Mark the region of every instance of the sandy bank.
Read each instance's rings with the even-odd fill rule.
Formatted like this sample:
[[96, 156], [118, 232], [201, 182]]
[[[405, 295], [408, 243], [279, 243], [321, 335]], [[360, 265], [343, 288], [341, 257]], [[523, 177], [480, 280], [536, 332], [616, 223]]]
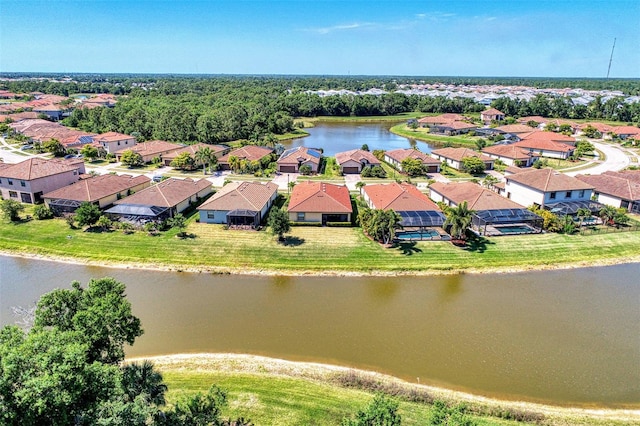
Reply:
[[385, 383], [426, 391], [435, 398], [457, 403], [461, 402], [483, 409], [507, 409], [528, 411], [542, 414], [554, 424], [591, 424], [590, 420], [605, 424], [609, 421], [624, 422], [631, 424], [640, 424], [640, 409], [591, 409], [553, 406], [526, 402], [504, 401], [431, 386], [409, 383], [394, 377], [373, 372], [325, 364], [289, 361], [259, 356], [242, 354], [209, 353], [205, 354], [181, 354], [140, 358], [133, 358], [126, 360], [131, 362], [150, 358], [161, 371], [188, 372], [202, 372], [211, 371], [233, 373], [252, 373], [305, 379], [334, 384], [335, 374], [354, 372], [361, 376]]
[[0, 256], [5, 256], [81, 265], [102, 267], [107, 268], [148, 270], [172, 272], [205, 273], [220, 275], [284, 276], [341, 276], [356, 277], [379, 276], [383, 277], [394, 276], [430, 276], [460, 274], [498, 274], [548, 270], [563, 270], [634, 263], [640, 263], [640, 252], [637, 256], [560, 264], [534, 265], [517, 265], [506, 267], [495, 267], [440, 270], [428, 269], [422, 270], [400, 271], [373, 270], [353, 271], [329, 270], [299, 270], [255, 269], [220, 267], [209, 265], [176, 265], [156, 263], [134, 263], [111, 261], [97, 261], [80, 257], [57, 256], [48, 254], [20, 253], [0, 250]]

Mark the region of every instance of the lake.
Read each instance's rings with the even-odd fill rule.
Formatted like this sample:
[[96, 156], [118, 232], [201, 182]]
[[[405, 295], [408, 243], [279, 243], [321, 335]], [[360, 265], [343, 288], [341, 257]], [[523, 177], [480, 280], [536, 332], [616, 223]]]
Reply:
[[127, 352], [129, 356], [206, 352], [246, 353], [298, 361], [311, 361], [375, 370], [408, 380], [498, 398], [565, 405], [640, 408], [640, 264], [511, 274], [458, 275], [423, 277], [263, 277], [162, 272], [102, 268], [0, 256], [0, 324], [5, 325], [16, 321], [10, 307], [32, 305], [44, 293], [56, 287], [67, 287], [75, 279], [85, 284], [90, 277], [112, 276], [126, 284], [135, 315], [140, 316], [146, 333]]
[[324, 156], [333, 156], [338, 152], [361, 148], [363, 144], [367, 144], [370, 151], [378, 149], [387, 150], [402, 148], [418, 148], [421, 152], [430, 153], [432, 148], [428, 143], [400, 136], [390, 132], [389, 128], [398, 123], [381, 122], [377, 123], [357, 123], [316, 123], [315, 127], [305, 129], [310, 135], [306, 137], [282, 142], [286, 148], [302, 146], [313, 148], [323, 148]]

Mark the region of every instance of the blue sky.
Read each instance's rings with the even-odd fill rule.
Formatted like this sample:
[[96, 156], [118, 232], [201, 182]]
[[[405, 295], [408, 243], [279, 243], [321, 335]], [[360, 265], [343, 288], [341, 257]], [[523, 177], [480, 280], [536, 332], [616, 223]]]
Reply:
[[265, 1], [109, 0], [60, 1], [0, 0], [0, 71], [252, 74], [487, 76], [606, 77], [613, 39], [617, 39], [610, 77], [640, 77], [640, 0], [468, 1], [354, 1], [309, 0]]

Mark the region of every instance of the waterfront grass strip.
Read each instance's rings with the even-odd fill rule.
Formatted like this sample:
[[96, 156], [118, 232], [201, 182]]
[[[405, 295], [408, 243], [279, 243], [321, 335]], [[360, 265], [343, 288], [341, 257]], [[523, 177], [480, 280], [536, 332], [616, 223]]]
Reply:
[[11, 253], [70, 258], [104, 264], [113, 263], [184, 270], [195, 269], [215, 272], [276, 273], [343, 273], [356, 272], [365, 274], [388, 273], [437, 273], [449, 271], [472, 271], [521, 270], [560, 266], [580, 266], [640, 260], [640, 232], [628, 232], [586, 236], [549, 234], [529, 235], [482, 239], [463, 250], [447, 242], [407, 242], [390, 249], [384, 248], [365, 237], [360, 228], [339, 228], [293, 227], [285, 244], [279, 244], [268, 232], [225, 230], [223, 226], [197, 223], [191, 218], [187, 231], [193, 238], [176, 239], [176, 231], [168, 231], [154, 237], [140, 231], [128, 236], [119, 231], [107, 232], [88, 232], [77, 229], [73, 230], [62, 220], [32, 221], [18, 224], [0, 223], [0, 250]]

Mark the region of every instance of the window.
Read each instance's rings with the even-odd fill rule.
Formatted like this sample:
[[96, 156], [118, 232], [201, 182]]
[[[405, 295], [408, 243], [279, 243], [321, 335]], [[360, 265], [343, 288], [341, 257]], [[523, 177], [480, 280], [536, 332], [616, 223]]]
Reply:
[[210, 219], [215, 219], [215, 212], [213, 211], [207, 211], [207, 218]]
[[13, 180], [9, 179], [8, 178], [8, 183], [9, 185], [13, 185]]
[[566, 191], [565, 198], [571, 198], [572, 194], [572, 191]]
[[554, 199], [556, 199], [556, 192], [551, 192], [549, 196], [549, 198], [553, 200]]
[[12, 198], [17, 198], [17, 192], [15, 191], [9, 191], [9, 196]]
[[121, 143], [119, 140], [117, 143], [118, 146], [122, 144]]
[[22, 180], [20, 182], [21, 187], [26, 187], [26, 182]]
[[579, 198], [584, 198], [585, 192], [585, 190], [581, 190], [579, 193]]
[[2, 179], [0, 179], [0, 184], [2, 184]]
[[305, 219], [305, 214], [304, 212], [300, 212], [298, 213], [297, 214], [297, 221], [304, 221]]

